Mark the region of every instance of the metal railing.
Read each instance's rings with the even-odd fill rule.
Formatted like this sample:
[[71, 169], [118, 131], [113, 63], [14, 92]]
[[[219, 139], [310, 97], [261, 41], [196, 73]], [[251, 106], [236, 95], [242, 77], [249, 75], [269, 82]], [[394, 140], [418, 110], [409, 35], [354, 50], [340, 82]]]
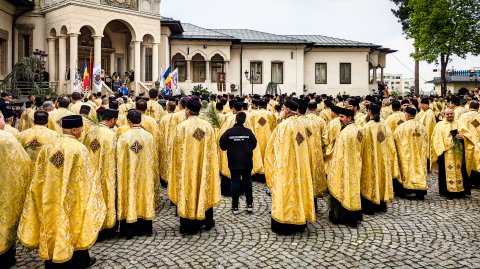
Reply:
[[31, 94], [38, 95], [44, 95], [58, 92], [57, 91], [59, 86], [59, 82], [41, 82], [23, 81], [19, 81], [11, 84], [4, 81], [0, 81], [0, 92], [8, 92], [18, 96], [26, 96]]

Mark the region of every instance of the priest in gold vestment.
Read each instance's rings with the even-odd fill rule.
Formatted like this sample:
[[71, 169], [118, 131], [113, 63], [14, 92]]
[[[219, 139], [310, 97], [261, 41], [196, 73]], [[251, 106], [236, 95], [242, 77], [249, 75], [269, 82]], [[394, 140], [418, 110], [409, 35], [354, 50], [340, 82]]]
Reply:
[[159, 123], [161, 118], [166, 114], [162, 106], [159, 104], [157, 99], [158, 95], [158, 90], [154, 89], [150, 89], [148, 95], [149, 93], [149, 99], [147, 103], [147, 107], [146, 114], [151, 117], [155, 119], [157, 121], [157, 125]]
[[[264, 158], [265, 152], [268, 141], [273, 131], [277, 125], [276, 117], [273, 113], [267, 110], [267, 102], [263, 99], [258, 101], [258, 109], [253, 110], [249, 113], [250, 115], [249, 119], [251, 128], [256, 137], [257, 141], [257, 151], [259, 151], [262, 161]], [[265, 182], [264, 171], [260, 171], [252, 178], [257, 181]]]
[[137, 110], [130, 110], [127, 115], [128, 122], [131, 128], [118, 138], [116, 151], [117, 161], [117, 218], [120, 222], [120, 236], [130, 239], [136, 236], [152, 235], [152, 221], [155, 217], [155, 179], [158, 175], [155, 174], [157, 163], [154, 162], [155, 158], [156, 150], [154, 139], [152, 135], [141, 127], [142, 113]]
[[20, 133], [19, 130], [12, 126], [16, 125], [15, 124], [14, 120], [15, 114], [14, 110], [10, 109], [6, 109], [3, 111], [3, 115], [5, 123], [3, 130], [12, 134], [16, 137], [18, 137], [19, 133]]
[[4, 268], [9, 268], [15, 264], [15, 257], [16, 251], [15, 244], [17, 240], [17, 229], [21, 216], [26, 194], [30, 185], [32, 165], [29, 157], [15, 137], [10, 133], [3, 130], [5, 124], [2, 113], [0, 111], [0, 172], [0, 208], [3, 210], [0, 210], [0, 265]]
[[298, 108], [299, 120], [303, 123], [307, 136], [306, 138], [308, 147], [310, 169], [311, 171], [314, 195], [314, 203], [316, 211], [318, 210], [317, 198], [323, 195], [326, 190], [326, 178], [324, 160], [322, 146], [322, 136], [326, 131], [324, 121], [321, 117], [315, 115], [307, 116], [306, 113], [309, 106], [316, 107], [316, 103], [308, 103], [304, 100], [299, 100], [298, 103], [299, 107]]
[[466, 170], [470, 177], [470, 182], [471, 186], [480, 187], [480, 152], [475, 151], [475, 145], [480, 143], [480, 120], [479, 105], [478, 101], [472, 101], [469, 106], [469, 112], [465, 113], [459, 118], [458, 123], [458, 132], [464, 136], [464, 142], [465, 158]]
[[343, 224], [353, 227], [357, 227], [358, 222], [362, 219], [360, 186], [362, 167], [362, 145], [363, 137], [362, 128], [355, 123], [354, 116], [354, 111], [344, 108], [339, 108], [339, 112], [342, 129], [336, 141], [329, 170], [327, 183], [330, 194], [330, 203], [329, 218], [332, 223], [337, 224]]
[[18, 128], [20, 132], [32, 127], [34, 125], [33, 120], [34, 122], [33, 115], [35, 111], [33, 108], [33, 102], [31, 101], [26, 101], [25, 104], [26, 109], [22, 114], [20, 118], [19, 124]]
[[167, 114], [161, 118], [159, 126], [160, 141], [159, 142], [159, 166], [161, 182], [162, 186], [167, 186], [168, 182], [169, 158], [169, 151], [172, 144], [173, 135], [174, 129], [177, 125], [172, 124], [174, 113], [176, 106], [175, 101], [169, 101], [166, 106]]
[[106, 239], [115, 236], [117, 228], [118, 228], [116, 214], [116, 145], [117, 139], [116, 134], [113, 130], [119, 113], [117, 110], [105, 109], [98, 112], [101, 119], [101, 123], [88, 132], [83, 142], [89, 151], [96, 174], [100, 179], [103, 196], [106, 206], [106, 217], [99, 235], [99, 240]]
[[399, 167], [399, 176], [394, 182], [394, 186], [395, 196], [404, 197], [409, 194], [415, 194], [417, 199], [423, 200], [428, 188], [427, 175], [427, 155], [428, 141], [425, 127], [419, 122], [415, 120], [415, 117], [417, 112], [415, 108], [408, 107], [406, 108], [405, 117], [406, 121], [399, 126], [398, 126], [393, 134], [398, 157]]
[[401, 111], [401, 103], [398, 101], [393, 101], [391, 107], [392, 105], [392, 109], [393, 113], [389, 116], [387, 118], [385, 121], [386, 126], [389, 127], [392, 134], [394, 133], [397, 127], [405, 122], [405, 113]]
[[307, 133], [305, 127], [296, 115], [298, 108], [298, 104], [289, 98], [282, 107], [285, 112], [285, 119], [276, 128], [272, 134], [267, 146], [265, 154], [265, 172], [267, 185], [271, 194], [272, 201], [271, 206], [271, 228], [274, 233], [285, 235], [289, 235], [299, 232], [303, 232], [307, 225], [307, 222], [314, 222], [316, 218], [314, 203], [314, 192], [312, 180], [312, 175], [309, 160], [309, 149], [307, 139]]
[[147, 111], [148, 107], [146, 100], [138, 100], [135, 105], [136, 105], [136, 109], [142, 113], [141, 120], [141, 127], [142, 127], [153, 136], [154, 142], [154, 147], [152, 156], [153, 160], [154, 166], [152, 167], [154, 175], [155, 205], [155, 209], [158, 209], [160, 206], [160, 177], [158, 161], [159, 159], [159, 151], [158, 146], [160, 143], [160, 138], [159, 127], [157, 121], [152, 117], [147, 115]]
[[362, 132], [363, 136], [362, 147], [362, 168], [361, 177], [362, 213], [372, 215], [377, 212], [387, 212], [387, 202], [391, 202], [394, 198], [393, 189], [393, 178], [398, 177], [398, 166], [393, 136], [390, 131], [381, 120], [380, 110], [380, 106], [372, 103], [368, 108], [368, 115], [371, 119], [363, 127]]
[[342, 125], [339, 117], [340, 107], [336, 106], [332, 106], [331, 110], [332, 114], [331, 113], [332, 119], [328, 125], [328, 137], [327, 144], [324, 150], [324, 155], [325, 171], [326, 175], [328, 175], [333, 155], [334, 147], [337, 139], [342, 129]]
[[58, 133], [54, 131], [47, 128], [49, 114], [45, 111], [34, 111], [34, 125], [30, 128], [26, 130], [21, 132], [17, 138], [29, 156], [33, 164], [36, 162], [39, 153], [43, 145], [47, 144], [59, 137]]
[[71, 96], [72, 102], [72, 103], [69, 108], [74, 114], [79, 115], [80, 115], [80, 110], [83, 105], [87, 105], [91, 108], [88, 114], [88, 118], [91, 120], [93, 120], [97, 119], [96, 111], [94, 107], [82, 101], [82, 97], [80, 93], [78, 92], [73, 92]]
[[420, 106], [420, 111], [416, 116], [416, 120], [417, 120], [425, 126], [427, 134], [427, 138], [429, 147], [427, 150], [428, 151], [427, 156], [427, 169], [431, 169], [430, 161], [432, 158], [432, 154], [430, 144], [431, 146], [432, 137], [435, 126], [437, 124], [435, 114], [429, 107], [429, 99], [427, 98], [422, 98]]
[[57, 101], [57, 109], [51, 112], [49, 112], [49, 117], [48, 128], [55, 131], [60, 135], [63, 135], [63, 132], [61, 124], [61, 119], [65, 116], [73, 115], [75, 114], [68, 109], [68, 108], [70, 104], [70, 100], [68, 98], [64, 97], [60, 97]]
[[470, 194], [470, 187], [468, 175], [466, 172], [464, 159], [463, 144], [463, 135], [458, 132], [458, 122], [455, 120], [454, 111], [448, 107], [444, 112], [444, 120], [440, 122], [435, 126], [432, 137], [431, 149], [432, 153], [432, 164], [438, 163], [438, 176], [439, 194], [445, 196], [449, 199], [456, 198], [460, 198]]
[[179, 124], [174, 130], [172, 147], [170, 147], [170, 167], [168, 183], [168, 197], [177, 206], [177, 213], [180, 218], [180, 233], [185, 234], [197, 234], [204, 224], [207, 231], [214, 227], [215, 223], [213, 216], [213, 208], [219, 205], [221, 197], [217, 141], [212, 127], [210, 123], [198, 117], [201, 107], [200, 101], [195, 97], [191, 97], [186, 106], [187, 108], [185, 111], [187, 120]]
[[82, 133], [82, 117], [77, 115], [62, 117], [61, 124], [64, 132], [63, 136], [44, 146], [40, 152], [35, 165], [35, 171], [25, 203], [18, 231], [20, 242], [25, 246], [31, 248], [38, 248], [40, 259], [45, 260], [45, 268], [86, 268], [92, 265], [96, 260], [89, 256], [88, 249], [92, 247], [96, 240], [105, 218], [106, 209], [102, 194], [100, 179], [95, 174], [87, 148], [77, 140]]

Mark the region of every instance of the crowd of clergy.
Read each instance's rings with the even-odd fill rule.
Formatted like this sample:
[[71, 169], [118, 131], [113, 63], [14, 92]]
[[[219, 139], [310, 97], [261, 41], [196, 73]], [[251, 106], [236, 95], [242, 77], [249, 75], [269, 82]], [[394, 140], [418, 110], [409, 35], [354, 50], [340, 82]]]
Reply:
[[[16, 241], [37, 251], [46, 268], [87, 268], [96, 261], [87, 251], [98, 241], [114, 237], [148, 236], [153, 233], [152, 223], [163, 199], [176, 208], [181, 234], [195, 234], [203, 229], [208, 231], [215, 226], [213, 209], [220, 204], [221, 196], [232, 196], [232, 176], [251, 181], [241, 185], [247, 198], [247, 211], [252, 212], [251, 178], [266, 183], [265, 193], [271, 197], [271, 230], [277, 234], [286, 235], [303, 232], [309, 222], [316, 222], [318, 208], [317, 199], [324, 197], [329, 201], [328, 218], [332, 223], [356, 227], [364, 215], [387, 212], [387, 204], [395, 198], [424, 200], [428, 188], [427, 174], [433, 169], [438, 175], [439, 194], [450, 200], [471, 195], [471, 187], [480, 187], [480, 119], [478, 95], [453, 96], [442, 98], [375, 96], [358, 97], [317, 95], [251, 95], [247, 96], [190, 94], [163, 99], [155, 89], [137, 96], [106, 96], [101, 94], [86, 96], [77, 92], [67, 96], [35, 98], [21, 104], [15, 102], [10, 94], [2, 93], [0, 104], [0, 265], [7, 267], [15, 265]], [[219, 140], [234, 127], [250, 129], [235, 129], [247, 135], [234, 135], [229, 138], [237, 141], [252, 138], [250, 153], [242, 154], [242, 146], [225, 151]], [[231, 170], [235, 165], [232, 156], [248, 156], [250, 165], [240, 174]], [[232, 210], [238, 214], [238, 196], [234, 199]], [[161, 197], [160, 190], [166, 188], [167, 197]]]

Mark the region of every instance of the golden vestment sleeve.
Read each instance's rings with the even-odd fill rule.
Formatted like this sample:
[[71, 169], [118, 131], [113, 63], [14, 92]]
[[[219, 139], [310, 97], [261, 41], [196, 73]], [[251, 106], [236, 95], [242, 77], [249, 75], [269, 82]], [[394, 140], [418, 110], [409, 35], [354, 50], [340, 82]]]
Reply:
[[293, 224], [300, 225], [309, 222], [314, 222], [316, 219], [315, 211], [313, 202], [314, 196], [313, 190], [312, 175], [310, 168], [307, 135], [305, 128], [297, 117], [292, 116], [280, 123], [274, 131], [267, 145], [265, 156], [265, 173], [267, 184], [270, 190], [272, 201], [271, 215], [274, 220], [284, 224]]
[[364, 198], [378, 205], [382, 202], [389, 202], [393, 200], [393, 190], [392, 159], [391, 161], [392, 155], [389, 147], [392, 136], [388, 128], [382, 122], [376, 122], [372, 120], [365, 124], [362, 130], [363, 137], [362, 146], [362, 161], [361, 184], [361, 193]]
[[159, 170], [160, 168], [158, 164], [159, 162], [159, 149], [158, 147], [160, 143], [160, 138], [159, 127], [155, 119], [149, 116], [144, 114], [142, 117], [141, 125], [148, 133], [152, 134], [154, 142], [152, 154], [153, 162], [155, 165], [152, 167], [154, 175], [154, 179], [155, 201], [155, 208], [159, 210], [160, 204], [160, 174]]
[[336, 140], [328, 175], [328, 189], [331, 195], [342, 204], [345, 209], [352, 211], [357, 211], [361, 210], [360, 185], [362, 166], [362, 142], [363, 138], [362, 129], [353, 123], [344, 128]]
[[173, 139], [173, 143], [174, 147], [171, 147], [170, 157], [171, 157], [168, 183], [168, 195], [171, 201], [177, 205], [177, 212], [180, 217], [193, 220], [204, 220], [206, 211], [220, 204], [221, 195], [220, 190], [220, 180], [217, 143], [213, 129], [209, 122], [203, 120], [197, 117], [191, 117], [175, 128]]
[[341, 124], [339, 119], [338, 117], [333, 119], [332, 120], [328, 125], [328, 142], [324, 151], [324, 153], [325, 171], [327, 175], [330, 167], [330, 161], [332, 157], [335, 143], [337, 138], [340, 133], [341, 129]]
[[30, 108], [27, 108], [22, 114], [20, 118], [20, 120], [18, 128], [20, 132], [26, 130], [30, 128], [34, 125], [34, 110]]
[[42, 260], [51, 260], [57, 263], [61, 263], [70, 260], [75, 250], [84, 250], [90, 248], [95, 242], [104, 221], [106, 212], [105, 203], [103, 199], [100, 180], [96, 177], [87, 148], [73, 137], [65, 135], [44, 146], [40, 152], [36, 162], [35, 171], [30, 188], [28, 192], [18, 231], [19, 238], [22, 244], [30, 248], [39, 248], [39, 255]]
[[464, 114], [459, 118], [458, 123], [458, 132], [464, 136], [464, 144], [465, 156], [466, 168], [469, 175], [471, 175], [471, 171], [474, 170], [478, 172], [480, 169], [476, 168], [480, 166], [480, 152], [475, 151], [475, 144], [480, 142], [480, 113], [476, 111], [471, 111]]
[[163, 117], [160, 121], [159, 128], [160, 139], [159, 143], [159, 169], [161, 179], [166, 182], [168, 181], [169, 159], [169, 151], [171, 144], [172, 146], [173, 132], [175, 127], [173, 124], [173, 113], [169, 113]]
[[0, 130], [0, 170], [2, 171], [0, 174], [0, 255], [5, 253], [17, 240], [17, 229], [22, 212], [26, 194], [30, 183], [31, 162], [27, 154], [14, 136], [6, 131]]
[[309, 154], [310, 166], [312, 176], [314, 195], [314, 197], [319, 197], [325, 192], [326, 188], [326, 175], [325, 171], [324, 158], [322, 148], [322, 122], [324, 122], [319, 116], [313, 115], [315, 117], [303, 116], [298, 117], [302, 122], [304, 124], [307, 136], [307, 142], [309, 150]]
[[88, 133], [84, 141], [85, 145], [89, 151], [96, 176], [100, 178], [103, 196], [106, 206], [106, 216], [102, 228], [112, 228], [116, 222], [116, 148], [117, 138], [115, 132], [107, 126], [101, 124]]
[[431, 165], [437, 162], [439, 157], [443, 154], [444, 159], [446, 184], [448, 192], [459, 192], [464, 191], [462, 169], [463, 153], [462, 144], [455, 144], [450, 131], [457, 129], [457, 122], [450, 123], [445, 120], [443, 120], [436, 125], [432, 137], [432, 142], [431, 146], [432, 156]]
[[434, 112], [429, 109], [425, 111], [422, 111], [418, 114], [416, 118], [419, 122], [425, 126], [426, 130], [428, 143], [428, 147], [427, 158], [431, 160], [432, 156], [431, 148], [432, 140], [432, 135], [436, 124], [437, 124]]
[[116, 152], [117, 158], [117, 220], [126, 220], [127, 223], [134, 223], [140, 218], [147, 220], [153, 220], [155, 217], [155, 182], [154, 166], [157, 166], [154, 162], [154, 139], [152, 135], [140, 127], [134, 127], [129, 130], [118, 139]]
[[427, 177], [427, 137], [425, 127], [417, 121], [412, 119], [403, 123], [396, 128], [394, 135], [395, 144], [399, 162], [399, 168], [400, 176], [397, 178], [404, 188], [412, 190], [428, 190]]

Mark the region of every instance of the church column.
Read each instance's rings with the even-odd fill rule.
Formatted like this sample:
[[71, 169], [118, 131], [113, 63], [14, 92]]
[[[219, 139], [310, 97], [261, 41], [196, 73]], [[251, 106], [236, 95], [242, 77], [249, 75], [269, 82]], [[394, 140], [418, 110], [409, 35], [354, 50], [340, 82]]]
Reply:
[[383, 83], [384, 79], [384, 67], [381, 67], [380, 81], [381, 80]]
[[73, 90], [73, 83], [75, 79], [75, 74], [77, 73], [78, 63], [78, 34], [76, 33], [70, 33], [70, 84], [70, 92], [74, 91]]
[[131, 42], [128, 49], [128, 69], [126, 71], [135, 69], [134, 68], [134, 47], [133, 42]]
[[159, 62], [158, 56], [159, 48], [159, 43], [153, 43], [152, 50], [152, 79], [154, 82], [157, 81], [157, 80], [159, 76], [159, 70], [158, 72]]
[[[102, 37], [104, 36], [94, 36], [94, 66], [91, 68], [93, 68], [96, 66], [101, 65], [101, 45]], [[93, 70], [89, 71], [93, 73]]]
[[186, 79], [186, 83], [190, 83], [192, 82], [191, 75], [192, 71], [191, 66], [191, 60], [187, 60], [186, 63], [187, 61], [187, 70]]
[[224, 63], [224, 68], [223, 72], [225, 73], [225, 85], [227, 85], [228, 86], [229, 76], [228, 77], [229, 73], [229, 63], [230, 62], [226, 61]]
[[142, 82], [145, 82], [146, 74], [145, 75], [146, 67], [146, 50], [147, 46], [142, 41], [141, 45], [140, 58], [140, 79]]
[[58, 73], [59, 89], [62, 89], [64, 83], [66, 79], [66, 36], [60, 36], [58, 37], [59, 41], [59, 53], [58, 60], [59, 58], [58, 69]]
[[206, 78], [205, 82], [207, 83], [211, 83], [211, 72], [210, 63], [211, 63], [210, 61], [206, 61]]
[[138, 82], [140, 81], [141, 69], [141, 60], [140, 56], [141, 52], [141, 41], [133, 41], [134, 45], [134, 73], [135, 89], [138, 94], [139, 92]]
[[47, 39], [48, 41], [48, 70], [50, 82], [56, 81], [56, 63], [55, 65], [56, 57], [56, 53], [55, 46], [56, 38], [52, 37]]

